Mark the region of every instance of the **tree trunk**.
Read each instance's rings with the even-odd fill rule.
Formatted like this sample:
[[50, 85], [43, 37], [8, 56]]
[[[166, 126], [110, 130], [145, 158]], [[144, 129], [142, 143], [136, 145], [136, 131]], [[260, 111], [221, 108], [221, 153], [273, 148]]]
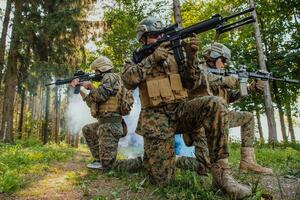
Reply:
[[2, 78], [3, 74], [2, 73], [4, 65], [5, 50], [6, 44], [6, 40], [8, 28], [10, 17], [12, 2], [11, 0], [7, 0], [6, 2], [6, 6], [4, 18], [2, 29], [0, 44], [0, 89], [1, 87], [2, 82]]
[[46, 92], [46, 99], [45, 110], [45, 114], [43, 123], [42, 128], [42, 138], [43, 144], [46, 144], [48, 141], [48, 125], [49, 111], [50, 95], [50, 91], [49, 87], [47, 87]]
[[13, 142], [14, 139], [13, 134], [13, 116], [15, 95], [16, 91], [17, 77], [17, 60], [19, 44], [20, 44], [19, 40], [19, 36], [17, 30], [18, 26], [20, 26], [21, 16], [21, 10], [22, 4], [21, 0], [15, 0], [15, 8], [13, 24], [10, 49], [8, 57], [7, 70], [5, 81], [4, 99], [3, 106], [3, 117], [1, 125], [1, 130], [0, 134], [1, 138], [4, 142]]
[[[270, 90], [270, 86], [268, 81], [266, 81], [265, 86], [264, 92], [265, 108], [266, 113], [267, 117], [269, 133], [269, 143], [272, 143], [277, 142], [277, 138], [276, 125], [274, 114], [274, 109], [272, 104], [272, 100]], [[258, 55], [258, 59], [259, 65], [261, 70], [267, 71], [267, 69], [265, 61], [265, 55], [264, 55], [262, 42], [261, 35], [258, 22], [257, 19], [257, 15], [255, 9], [252, 13], [252, 14], [256, 20], [254, 24], [255, 34], [256, 43]], [[254, 0], [249, 0], [250, 4], [251, 7], [255, 7], [254, 2]]]
[[55, 108], [54, 124], [53, 128], [54, 128], [53, 132], [52, 139], [55, 143], [58, 143], [59, 124], [60, 119], [59, 115], [60, 105], [60, 97], [59, 93], [58, 88], [59, 87], [55, 86], [55, 106], [54, 110]]
[[26, 94], [25, 92], [25, 88], [24, 87], [21, 91], [21, 100], [20, 113], [19, 118], [18, 133], [18, 139], [22, 139], [23, 121], [24, 123], [24, 115], [25, 99], [26, 96], [24, 95]]
[[294, 130], [293, 125], [292, 117], [291, 112], [291, 108], [289, 103], [287, 103], [286, 106], [286, 113], [288, 121], [289, 131], [289, 132], [291, 136], [291, 142], [295, 143], [296, 142]]
[[257, 108], [256, 110], [255, 114], [256, 112], [256, 116], [258, 127], [258, 129], [260, 137], [260, 143], [263, 144], [265, 143], [264, 136], [263, 137], [263, 132], [261, 123], [260, 114]]
[[173, 7], [174, 17], [175, 23], [177, 23], [179, 28], [182, 28], [182, 19], [180, 5], [180, 1], [178, 0], [173, 0]]
[[280, 94], [276, 83], [275, 81], [273, 85], [273, 90], [275, 97], [276, 102], [278, 109], [280, 119], [281, 129], [282, 134], [283, 142], [288, 142], [288, 140], [287, 136], [285, 123], [284, 118], [284, 112], [282, 107], [282, 103], [280, 98], [279, 95]]

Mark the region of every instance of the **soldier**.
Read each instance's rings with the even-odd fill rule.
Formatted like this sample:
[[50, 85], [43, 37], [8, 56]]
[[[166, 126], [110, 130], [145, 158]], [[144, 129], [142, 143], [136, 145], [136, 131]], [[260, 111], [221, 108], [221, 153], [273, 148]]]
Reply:
[[[139, 88], [142, 107], [136, 132], [144, 137], [144, 164], [152, 182], [162, 185], [170, 183], [174, 180], [175, 161], [174, 144], [174, 131], [198, 133], [193, 131], [203, 126], [206, 133], [211, 133], [206, 135], [210, 157], [211, 167], [214, 182], [225, 192], [234, 198], [243, 198], [251, 194], [251, 188], [240, 184], [232, 177], [228, 164], [228, 151], [227, 147], [228, 137], [228, 123], [226, 103], [222, 98], [211, 96], [199, 97], [186, 101], [188, 96], [187, 91], [188, 85], [183, 84], [181, 78], [185, 78], [184, 82], [188, 81], [192, 85], [197, 82], [201, 82], [202, 78], [200, 73], [196, 64], [196, 53], [198, 49], [198, 41], [194, 36], [183, 42], [184, 51], [187, 59], [186, 61], [185, 76], [181, 77], [178, 71], [178, 67], [169, 43], [163, 43], [150, 55], [137, 64], [131, 60], [127, 60], [122, 71], [122, 79], [126, 87], [129, 89]], [[154, 31], [160, 31], [163, 27], [162, 21], [152, 16], [141, 21], [137, 28], [137, 39], [144, 45], [155, 43], [161, 37]], [[215, 77], [215, 82], [221, 85], [227, 85], [225, 78]], [[197, 159], [202, 156], [196, 154]]]
[[[90, 107], [92, 116], [98, 119], [98, 122], [86, 125], [83, 127], [82, 131], [92, 155], [95, 160], [91, 163], [86, 166], [92, 169], [110, 169], [116, 159], [119, 139], [127, 134], [123, 130], [122, 121], [122, 117], [120, 113], [117, 97], [117, 93], [120, 87], [120, 77], [113, 72], [113, 64], [106, 56], [99, 56], [91, 65], [91, 69], [97, 74], [102, 74], [101, 84], [98, 88], [94, 87], [91, 82], [87, 81], [81, 83], [82, 87], [80, 93], [87, 105]], [[70, 85], [74, 87], [79, 84], [79, 79], [74, 79]], [[89, 93], [86, 91], [89, 90]]]
[[[229, 128], [237, 127], [241, 126], [241, 152], [240, 171], [243, 172], [248, 172], [248, 171], [265, 174], [271, 174], [273, 173], [272, 169], [263, 167], [256, 163], [255, 159], [254, 150], [254, 129], [255, 125], [254, 120], [254, 116], [252, 113], [244, 111], [229, 111]], [[207, 66], [214, 68], [218, 68], [223, 69], [226, 63], [230, 61], [231, 57], [231, 50], [224, 45], [220, 43], [215, 43], [210, 46], [204, 50], [203, 55], [206, 62]], [[212, 87], [211, 90], [214, 94], [219, 96], [225, 99], [228, 104], [235, 102], [241, 99], [242, 97], [239, 90], [234, 90], [218, 86], [219, 87]], [[264, 87], [264, 81], [258, 80], [253, 80], [247, 88], [249, 92], [258, 92], [263, 91]]]
[[[242, 146], [241, 151], [240, 172], [246, 172], [250, 171], [252, 172], [264, 174], [271, 174], [273, 173], [272, 169], [266, 168], [261, 166], [256, 163], [255, 159], [253, 143], [254, 143], [254, 117], [252, 113], [243, 111], [230, 111], [228, 115], [230, 128], [237, 127], [241, 126], [241, 136]], [[231, 51], [224, 45], [219, 43], [215, 43], [210, 46], [204, 50], [203, 56], [206, 62], [199, 65], [201, 70], [207, 71], [207, 67], [223, 69], [225, 66], [226, 62], [229, 62], [231, 57]], [[219, 96], [223, 98], [228, 104], [237, 101], [241, 99], [242, 97], [239, 90], [230, 89], [214, 84], [206, 81], [207, 87], [202, 87], [196, 88], [189, 93], [190, 98], [194, 98], [198, 96], [213, 95]], [[185, 133], [184, 136], [185, 143], [189, 145], [195, 144], [195, 150], [201, 152], [203, 159], [207, 159], [208, 155], [209, 154], [205, 144], [205, 137], [200, 137], [202, 138], [201, 143], [197, 142], [193, 142], [193, 135]], [[179, 168], [195, 170], [199, 168], [195, 167], [199, 164], [200, 174], [204, 167], [201, 162], [197, 164], [196, 160], [192, 158], [182, 157], [177, 160], [176, 164]], [[253, 92], [258, 92], [264, 89], [264, 82], [259, 80], [252, 82], [248, 87], [248, 91]], [[204, 130], [199, 128], [200, 135], [204, 135]]]

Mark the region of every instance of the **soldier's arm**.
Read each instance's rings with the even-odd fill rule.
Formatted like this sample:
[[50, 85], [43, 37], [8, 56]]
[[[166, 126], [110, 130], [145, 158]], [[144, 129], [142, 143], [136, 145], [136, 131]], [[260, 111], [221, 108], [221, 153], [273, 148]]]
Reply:
[[196, 58], [192, 60], [188, 59], [187, 62], [187, 67], [185, 69], [185, 74], [188, 84], [189, 82], [188, 89], [194, 88], [193, 87], [201, 82], [201, 78], [200, 71], [198, 65], [199, 62], [197, 58]]
[[115, 95], [116, 94], [115, 85], [118, 81], [115, 76], [111, 73], [112, 74], [107, 74], [103, 77], [102, 82], [102, 83], [99, 88], [91, 89], [89, 95], [84, 98], [84, 100], [87, 104], [88, 106], [93, 102], [99, 103], [107, 101], [111, 95]]
[[207, 74], [208, 81], [211, 86], [219, 86], [227, 88], [231, 88], [232, 89], [237, 87], [239, 82], [238, 79], [238, 78], [231, 76], [221, 76], [210, 73]]
[[152, 66], [156, 65], [154, 60], [153, 55], [151, 55], [141, 61], [140, 63], [136, 64], [131, 60], [130, 59], [126, 60], [124, 65], [122, 71], [121, 77], [126, 88], [129, 89], [135, 89], [141, 82], [145, 80], [147, 73], [149, 73], [151, 70]]
[[231, 103], [241, 100], [243, 97], [240, 92], [240, 90], [229, 89], [227, 90], [228, 94], [228, 102]]

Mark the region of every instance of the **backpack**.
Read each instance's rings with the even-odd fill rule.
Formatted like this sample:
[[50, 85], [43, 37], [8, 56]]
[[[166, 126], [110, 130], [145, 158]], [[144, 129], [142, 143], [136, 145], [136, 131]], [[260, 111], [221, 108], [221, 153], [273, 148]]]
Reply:
[[117, 95], [118, 98], [118, 102], [120, 110], [120, 114], [123, 116], [128, 115], [130, 112], [132, 108], [134, 101], [133, 94], [132, 90], [128, 90], [124, 85], [122, 81], [121, 82], [120, 88]]

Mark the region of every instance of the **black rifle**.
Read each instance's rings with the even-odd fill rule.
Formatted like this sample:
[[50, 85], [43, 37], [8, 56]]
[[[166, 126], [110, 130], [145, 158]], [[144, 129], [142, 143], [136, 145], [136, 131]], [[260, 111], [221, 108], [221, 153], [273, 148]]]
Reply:
[[[98, 81], [102, 79], [103, 78], [103, 74], [87, 73], [86, 73], [82, 71], [77, 71], [74, 75], [73, 77], [65, 79], [59, 79], [54, 82], [46, 84], [45, 86], [56, 85], [62, 85], [71, 83], [74, 79], [79, 79], [79, 81], [80, 83], [86, 81]], [[75, 94], [79, 94], [80, 90], [80, 84], [76, 85], [74, 93]]]
[[133, 62], [137, 64], [141, 62], [145, 58], [153, 53], [155, 50], [161, 43], [169, 41], [171, 47], [174, 52], [174, 56], [177, 63], [179, 72], [184, 83], [184, 78], [185, 58], [183, 52], [181, 43], [184, 38], [190, 37], [194, 34], [199, 34], [215, 28], [218, 35], [244, 25], [255, 22], [255, 20], [252, 15], [245, 17], [230, 24], [225, 24], [229, 20], [238, 17], [251, 12], [255, 9], [254, 8], [250, 8], [241, 12], [230, 15], [231, 16], [223, 17], [218, 14], [213, 16], [211, 19], [205, 20], [183, 29], [179, 29], [177, 24], [165, 27], [163, 30], [150, 32], [145, 36], [154, 35], [162, 35], [162, 37], [152, 44], [146, 45], [142, 47], [135, 50], [133, 54]]
[[249, 78], [254, 79], [259, 79], [265, 81], [281, 81], [286, 83], [299, 84], [299, 80], [290, 79], [286, 78], [281, 78], [273, 77], [271, 73], [263, 71], [252, 72], [248, 72], [245, 67], [241, 67], [241, 68], [237, 70], [231, 69], [226, 69], [208, 68], [207, 72], [223, 76], [234, 76], [238, 78], [240, 82], [241, 95], [244, 96], [248, 95], [247, 88], [247, 82]]

